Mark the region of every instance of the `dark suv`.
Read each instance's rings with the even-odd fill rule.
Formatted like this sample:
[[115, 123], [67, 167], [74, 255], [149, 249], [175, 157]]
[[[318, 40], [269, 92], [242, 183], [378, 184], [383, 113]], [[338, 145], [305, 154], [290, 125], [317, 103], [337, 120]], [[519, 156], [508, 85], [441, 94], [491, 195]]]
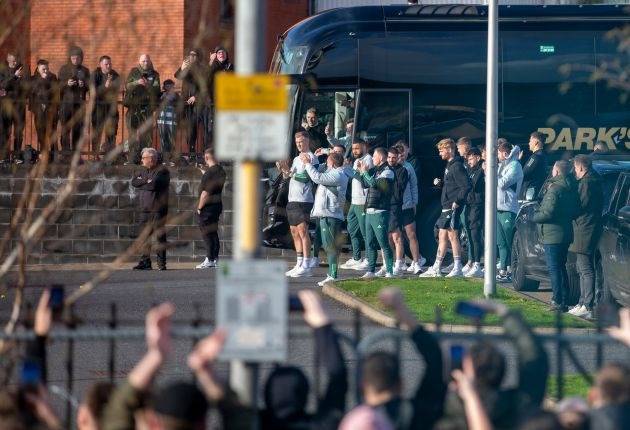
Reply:
[[[541, 195], [535, 197], [528, 195], [521, 207], [517, 216], [511, 259], [514, 289], [518, 291], [534, 291], [538, 289], [540, 282], [549, 283], [549, 275], [544, 256], [544, 249], [542, 245], [536, 224], [532, 220], [533, 213], [539, 206]], [[617, 190], [620, 186], [616, 186], [618, 178], [627, 178], [630, 173], [630, 161], [602, 157], [593, 160], [593, 169], [601, 176], [605, 199], [604, 210], [604, 234], [600, 242], [600, 248], [596, 256], [596, 269], [599, 286], [603, 282], [613, 290], [615, 287], [611, 285], [613, 276], [609, 271], [608, 261], [604, 261], [603, 256], [608, 260], [618, 259], [622, 258], [619, 250], [604, 251], [602, 247], [611, 240], [608, 225], [620, 226], [621, 221], [611, 220], [612, 216], [623, 208], [614, 206], [613, 190]], [[579, 279], [575, 266], [575, 256], [570, 252], [567, 263], [569, 283], [569, 304], [576, 304], [580, 295]], [[618, 232], [623, 236], [627, 247], [629, 231], [626, 223], [626, 230]], [[630, 274], [627, 266], [619, 268], [626, 273], [625, 277], [626, 281]], [[628, 296], [628, 285], [624, 286], [626, 301]], [[626, 185], [626, 194], [624, 202], [627, 206], [627, 190], [629, 181]], [[627, 250], [624, 258], [627, 264]], [[611, 278], [609, 283], [606, 279], [607, 276]]]

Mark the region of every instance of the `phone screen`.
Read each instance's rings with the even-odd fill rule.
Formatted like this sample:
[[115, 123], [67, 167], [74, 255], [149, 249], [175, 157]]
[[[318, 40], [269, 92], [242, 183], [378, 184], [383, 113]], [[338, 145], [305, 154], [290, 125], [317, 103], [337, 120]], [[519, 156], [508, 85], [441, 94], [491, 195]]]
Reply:
[[40, 384], [41, 380], [41, 369], [40, 365], [36, 361], [30, 360], [25, 360], [22, 364], [21, 372], [20, 377], [20, 383], [24, 386], [36, 386]]
[[471, 318], [480, 319], [486, 314], [485, 310], [478, 306], [472, 303], [462, 301], [457, 303], [455, 310], [457, 314]]
[[50, 308], [54, 311], [58, 311], [62, 310], [64, 302], [64, 290], [63, 286], [54, 286], [51, 288], [49, 304]]
[[303, 312], [304, 310], [303, 304], [302, 303], [298, 296], [292, 294], [292, 295], [289, 296], [289, 311], [292, 312]]
[[450, 357], [451, 371], [457, 369], [462, 370], [462, 363], [465, 351], [463, 345], [450, 345]]

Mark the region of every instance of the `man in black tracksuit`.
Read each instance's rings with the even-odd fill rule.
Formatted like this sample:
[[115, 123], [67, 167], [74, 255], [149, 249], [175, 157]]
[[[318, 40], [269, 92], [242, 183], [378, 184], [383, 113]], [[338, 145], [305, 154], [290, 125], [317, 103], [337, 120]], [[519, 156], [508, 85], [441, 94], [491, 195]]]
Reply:
[[199, 188], [199, 200], [197, 206], [197, 210], [199, 226], [205, 243], [207, 255], [204, 261], [195, 268], [202, 269], [216, 267], [220, 248], [220, 242], [218, 234], [218, 222], [223, 209], [221, 197], [226, 179], [226, 173], [222, 166], [218, 163], [214, 155], [214, 150], [210, 148], [204, 152], [204, 158], [207, 168], [203, 175]]
[[446, 277], [458, 277], [463, 276], [461, 258], [461, 248], [459, 240], [459, 231], [461, 227], [461, 212], [466, 202], [467, 195], [470, 190], [470, 181], [462, 160], [457, 154], [455, 142], [449, 138], [440, 140], [437, 145], [440, 157], [447, 162], [443, 181], [437, 180], [438, 183], [443, 182], [441, 199], [442, 211], [435, 225], [439, 230], [439, 243], [435, 263], [420, 277], [441, 277], [441, 264], [445, 255], [448, 244], [450, 242], [454, 260], [453, 270]]
[[158, 163], [158, 155], [156, 150], [152, 148], [143, 148], [141, 155], [142, 165], [144, 169], [139, 173], [135, 175], [131, 182], [132, 186], [138, 189], [141, 210], [139, 214], [140, 235], [145, 229], [149, 229], [148, 236], [143, 248], [140, 262], [135, 266], [133, 270], [152, 270], [150, 255], [151, 247], [151, 235], [156, 234], [158, 243], [157, 256], [159, 270], [166, 270], [166, 233], [164, 229], [168, 208], [168, 199], [170, 179], [170, 174], [167, 168]]
[[58, 76], [61, 88], [61, 103], [59, 112], [61, 123], [61, 139], [62, 151], [68, 152], [73, 150], [77, 145], [83, 131], [84, 124], [83, 111], [87, 93], [89, 89], [90, 72], [86, 67], [82, 65], [83, 57], [83, 52], [81, 48], [74, 46], [70, 48], [68, 62], [60, 68]]
[[[21, 153], [25, 122], [25, 111], [26, 107], [28, 70], [24, 68], [15, 54], [9, 53], [4, 63], [0, 64], [0, 160], [9, 159], [9, 155], [15, 161], [21, 160]], [[14, 139], [12, 150], [9, 146], [9, 140], [11, 132], [11, 128], [13, 128]]]
[[485, 173], [482, 167], [481, 152], [478, 148], [471, 148], [468, 152], [467, 156], [468, 172], [471, 184], [471, 190], [468, 194], [465, 208], [466, 214], [465, 219], [469, 233], [469, 249], [471, 257], [471, 267], [469, 271], [465, 273], [465, 277], [479, 277], [483, 276], [483, 272], [481, 268], [481, 258], [483, 254], [482, 236], [484, 223], [485, 183]]
[[204, 107], [206, 106], [208, 95], [209, 73], [208, 68], [203, 65], [201, 59], [201, 51], [196, 49], [192, 49], [175, 74], [176, 78], [182, 81], [182, 87], [181, 96], [185, 106], [183, 116], [185, 127], [188, 131], [188, 141], [189, 153], [191, 157], [196, 158], [196, 154], [197, 132], [199, 123], [203, 123], [204, 115]]
[[543, 148], [544, 136], [538, 132], [534, 132], [530, 134], [529, 148], [532, 153], [523, 167], [523, 184], [521, 189], [527, 191], [528, 188], [534, 188], [534, 196], [537, 195], [545, 181], [547, 176], [547, 158]]
[[[92, 115], [92, 151], [102, 152], [106, 153], [114, 149], [119, 117], [117, 106], [118, 95], [120, 90], [121, 83], [119, 74], [112, 67], [112, 62], [110, 56], [102, 56], [99, 61], [99, 65], [94, 71], [92, 75], [93, 83], [95, 87], [95, 102]], [[101, 135], [105, 133], [105, 144], [100, 147]]]

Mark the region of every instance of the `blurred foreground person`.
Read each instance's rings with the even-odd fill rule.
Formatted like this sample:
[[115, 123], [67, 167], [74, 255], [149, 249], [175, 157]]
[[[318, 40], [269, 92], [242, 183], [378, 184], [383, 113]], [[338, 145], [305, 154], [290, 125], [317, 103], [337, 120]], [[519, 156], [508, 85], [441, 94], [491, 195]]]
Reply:
[[611, 363], [604, 366], [598, 373], [595, 379], [595, 384], [589, 391], [589, 398], [592, 408], [590, 415], [591, 429], [604, 430], [621, 430], [630, 428], [630, 369], [627, 364], [615, 363]]

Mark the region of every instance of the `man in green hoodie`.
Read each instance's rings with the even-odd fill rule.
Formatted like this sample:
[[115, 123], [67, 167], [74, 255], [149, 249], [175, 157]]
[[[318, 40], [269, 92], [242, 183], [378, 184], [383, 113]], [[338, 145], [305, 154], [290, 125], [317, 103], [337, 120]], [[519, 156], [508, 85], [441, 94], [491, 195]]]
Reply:
[[562, 160], [556, 162], [553, 167], [552, 176], [549, 180], [545, 190], [539, 207], [534, 213], [532, 220], [539, 224], [538, 228], [543, 245], [552, 288], [552, 309], [567, 312], [568, 275], [566, 269], [567, 254], [569, 245], [573, 240], [573, 232], [572, 221], [577, 212], [577, 187], [575, 181], [570, 173], [570, 166], [569, 162]]

